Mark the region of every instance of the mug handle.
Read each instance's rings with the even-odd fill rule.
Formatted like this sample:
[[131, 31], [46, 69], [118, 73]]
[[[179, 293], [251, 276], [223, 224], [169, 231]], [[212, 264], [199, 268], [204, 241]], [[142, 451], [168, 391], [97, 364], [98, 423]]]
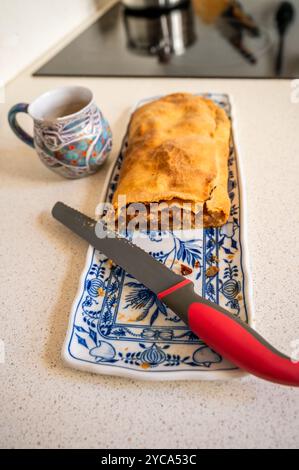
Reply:
[[18, 123], [17, 120], [17, 114], [20, 113], [24, 113], [28, 114], [28, 109], [29, 105], [25, 103], [21, 103], [17, 104], [11, 108], [8, 114], [8, 118], [9, 124], [12, 130], [18, 138], [19, 138], [25, 143], [31, 147], [34, 148], [34, 141], [32, 137], [24, 131]]

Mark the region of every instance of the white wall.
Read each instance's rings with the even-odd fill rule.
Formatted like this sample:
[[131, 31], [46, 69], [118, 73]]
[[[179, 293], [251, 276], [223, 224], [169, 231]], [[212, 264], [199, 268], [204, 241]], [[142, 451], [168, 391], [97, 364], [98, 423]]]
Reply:
[[108, 2], [106, 0], [0, 0], [0, 81], [6, 83], [43, 54], [65, 36], [78, 26], [101, 6]]

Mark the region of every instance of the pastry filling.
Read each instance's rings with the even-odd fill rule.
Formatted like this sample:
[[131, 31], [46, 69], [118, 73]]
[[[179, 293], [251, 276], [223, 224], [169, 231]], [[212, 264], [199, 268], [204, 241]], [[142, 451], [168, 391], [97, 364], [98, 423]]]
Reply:
[[118, 211], [110, 210], [105, 214], [104, 221], [111, 230], [116, 229], [120, 231], [131, 230], [131, 231], [138, 230], [151, 231], [160, 230], [181, 230], [196, 229], [221, 226], [225, 221], [226, 216], [224, 212], [220, 210], [214, 211], [209, 211], [206, 204], [198, 204], [192, 208], [192, 204], [174, 200], [170, 202], [162, 201], [159, 203], [150, 203], [145, 204], [139, 203], [131, 203], [119, 209]]

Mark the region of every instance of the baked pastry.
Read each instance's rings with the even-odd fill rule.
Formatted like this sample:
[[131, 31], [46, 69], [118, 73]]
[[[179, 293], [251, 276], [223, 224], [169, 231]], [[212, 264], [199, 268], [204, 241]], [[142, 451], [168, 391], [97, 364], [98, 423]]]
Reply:
[[[231, 125], [226, 113], [211, 100], [185, 93], [175, 93], [146, 104], [135, 111], [130, 122], [128, 133], [128, 140], [118, 186], [113, 199], [114, 207], [120, 215], [122, 208], [119, 204], [119, 196], [126, 195], [126, 205], [142, 203], [148, 207], [152, 203], [163, 203], [163, 208], [171, 206], [180, 211], [186, 202], [194, 217], [201, 209], [203, 215], [203, 223], [205, 227], [217, 227], [226, 223], [230, 212], [230, 201], [227, 188], [228, 180], [228, 160]], [[158, 217], [162, 217], [160, 209]]]

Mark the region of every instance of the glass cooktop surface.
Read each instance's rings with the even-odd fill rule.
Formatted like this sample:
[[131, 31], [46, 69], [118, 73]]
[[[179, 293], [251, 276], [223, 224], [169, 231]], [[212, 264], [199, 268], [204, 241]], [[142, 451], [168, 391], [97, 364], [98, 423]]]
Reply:
[[135, 10], [126, 8], [120, 3], [114, 5], [100, 18], [34, 74], [41, 76], [74, 76], [155, 77], [225, 77], [286, 78], [299, 76], [299, 13], [299, 0], [284, 2], [269, 0], [244, 0], [240, 2], [225, 0], [183, 0], [178, 7], [167, 9], [157, 9]]

